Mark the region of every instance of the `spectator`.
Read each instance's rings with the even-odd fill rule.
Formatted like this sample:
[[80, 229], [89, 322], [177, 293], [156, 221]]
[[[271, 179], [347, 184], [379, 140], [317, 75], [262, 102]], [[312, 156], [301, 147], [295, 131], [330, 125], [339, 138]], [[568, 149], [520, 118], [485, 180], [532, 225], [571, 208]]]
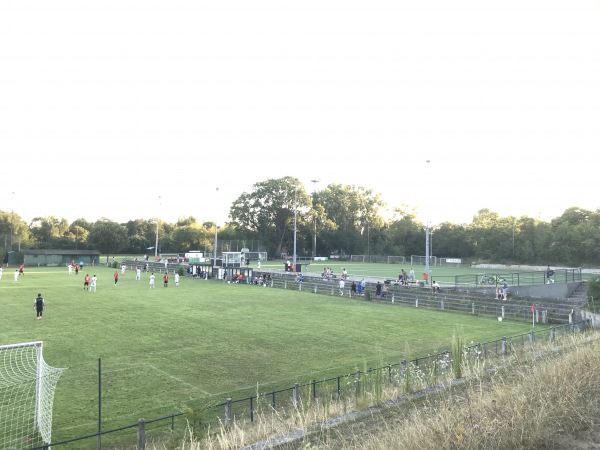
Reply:
[[554, 274], [554, 270], [551, 269], [549, 265], [548, 266], [546, 271], [547, 283], [547, 284], [554, 283], [554, 279], [552, 278]]

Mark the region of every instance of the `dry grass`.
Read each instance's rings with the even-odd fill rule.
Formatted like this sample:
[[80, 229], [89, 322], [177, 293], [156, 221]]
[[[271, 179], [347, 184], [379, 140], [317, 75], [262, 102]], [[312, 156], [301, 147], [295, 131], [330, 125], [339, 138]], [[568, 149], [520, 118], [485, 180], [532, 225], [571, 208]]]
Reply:
[[[407, 385], [392, 389], [379, 387], [360, 395], [358, 405], [355, 399], [325, 403], [303, 402], [303, 407], [288, 412], [271, 410], [267, 405], [259, 408], [258, 419], [251, 423], [238, 422], [228, 430], [223, 427], [197, 441], [190, 438], [176, 448], [188, 450], [214, 450], [276, 448], [280, 450], [303, 449], [357, 449], [372, 450], [407, 449], [519, 449], [570, 448], [587, 449], [596, 448], [594, 432], [600, 418], [600, 366], [597, 355], [600, 351], [600, 333], [571, 337], [562, 347], [537, 345], [503, 360], [494, 360], [503, 366], [492, 369], [483, 365], [474, 368], [465, 362], [463, 383], [446, 381], [445, 389], [429, 389], [419, 393], [407, 395]], [[378, 403], [381, 399], [402, 399], [375, 408], [356, 411], [361, 405]], [[274, 438], [275, 445], [267, 446], [265, 439]], [[414, 383], [408, 390], [413, 391], [421, 386]]]

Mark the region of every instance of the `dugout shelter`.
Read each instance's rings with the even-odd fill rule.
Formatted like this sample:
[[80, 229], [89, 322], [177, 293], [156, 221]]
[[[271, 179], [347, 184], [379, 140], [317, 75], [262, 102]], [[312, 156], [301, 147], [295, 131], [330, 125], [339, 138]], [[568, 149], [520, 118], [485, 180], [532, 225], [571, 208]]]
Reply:
[[23, 263], [26, 267], [45, 266], [65, 266], [74, 260], [77, 263], [82, 262], [86, 265], [98, 265], [101, 257], [101, 252], [94, 250], [63, 250], [41, 249], [24, 249], [22, 251], [24, 260]]

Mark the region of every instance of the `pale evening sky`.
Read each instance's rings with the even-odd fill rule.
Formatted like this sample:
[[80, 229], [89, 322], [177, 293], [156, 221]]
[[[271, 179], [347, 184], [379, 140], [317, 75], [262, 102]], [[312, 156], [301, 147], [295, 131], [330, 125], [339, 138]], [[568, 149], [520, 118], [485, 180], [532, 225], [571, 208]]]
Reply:
[[116, 221], [156, 217], [172, 222], [191, 215], [202, 221], [225, 221], [232, 202], [255, 183], [288, 175], [299, 178], [312, 193], [315, 178], [317, 190], [331, 183], [352, 184], [378, 191], [390, 206], [406, 205], [433, 222], [469, 223], [479, 209], [488, 208], [503, 216], [524, 215], [550, 220], [574, 205], [595, 211], [600, 205], [595, 182], [600, 160], [600, 2], [594, 1], [301, 1], [148, 1], [128, 0], [80, 1], [0, 0], [0, 210], [14, 211], [29, 222], [35, 215], [94, 221], [103, 216]]

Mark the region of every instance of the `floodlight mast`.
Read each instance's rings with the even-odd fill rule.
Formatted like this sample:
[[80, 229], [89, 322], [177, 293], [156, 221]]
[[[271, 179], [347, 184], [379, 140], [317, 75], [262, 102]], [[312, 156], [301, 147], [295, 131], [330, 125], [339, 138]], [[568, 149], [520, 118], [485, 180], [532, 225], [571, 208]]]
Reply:
[[[217, 221], [215, 218], [215, 234], [214, 238], [213, 261], [213, 266], [216, 266], [217, 258], [217, 242], [218, 244], [217, 237], [218, 228], [217, 225]], [[217, 195], [219, 190], [219, 189], [217, 186], [216, 191]]]
[[[426, 255], [425, 268], [426, 278], [425, 283], [427, 284], [429, 281], [429, 270], [430, 272], [429, 261], [430, 258], [429, 253], [430, 250], [429, 245], [429, 209], [427, 205], [426, 218], [426, 228], [425, 257]], [[425, 182], [427, 186], [428, 180], [427, 173]], [[426, 164], [428, 165], [430, 164], [430, 160], [426, 160]], [[425, 201], [428, 202], [428, 200]]]
[[296, 186], [294, 197], [294, 231], [293, 252], [293, 266], [295, 272], [296, 270], [296, 256], [297, 234], [297, 188]]
[[[312, 246], [312, 254], [313, 258], [317, 256], [316, 253], [317, 230], [317, 218], [315, 214], [314, 221], [313, 239]], [[320, 178], [310, 180], [313, 184], [313, 201], [314, 199], [316, 188], [316, 183], [320, 182]]]

